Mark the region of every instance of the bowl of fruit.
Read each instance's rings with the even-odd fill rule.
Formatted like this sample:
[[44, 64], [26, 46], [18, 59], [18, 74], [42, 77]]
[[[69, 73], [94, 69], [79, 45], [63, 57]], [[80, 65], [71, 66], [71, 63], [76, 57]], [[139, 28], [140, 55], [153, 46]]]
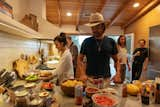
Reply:
[[61, 83], [61, 89], [65, 95], [72, 97], [74, 96], [74, 90], [76, 85], [82, 85], [84, 90], [85, 86], [84, 83], [80, 80], [73, 79], [69, 79], [64, 81]]

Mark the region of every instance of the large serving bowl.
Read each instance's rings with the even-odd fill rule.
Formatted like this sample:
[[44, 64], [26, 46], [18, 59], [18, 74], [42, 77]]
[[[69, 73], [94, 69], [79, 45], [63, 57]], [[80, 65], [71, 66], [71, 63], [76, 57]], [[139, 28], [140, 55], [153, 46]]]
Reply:
[[83, 90], [85, 86], [83, 82], [79, 80], [73, 79], [67, 79], [69, 80], [64, 80], [61, 84], [61, 89], [65, 95], [72, 97], [74, 96], [74, 90], [76, 85], [82, 85], [83, 86]]
[[92, 95], [93, 107], [116, 107], [118, 105], [119, 101], [118, 97], [111, 94], [110, 94], [99, 93], [97, 94]]

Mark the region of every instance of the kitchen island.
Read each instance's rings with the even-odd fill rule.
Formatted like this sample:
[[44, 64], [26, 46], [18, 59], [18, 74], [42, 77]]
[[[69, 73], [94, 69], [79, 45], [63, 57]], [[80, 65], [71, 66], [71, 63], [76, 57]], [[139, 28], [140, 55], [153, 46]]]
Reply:
[[[116, 87], [111, 87], [114, 88], [117, 90], [118, 94], [115, 96], [117, 96], [119, 100], [119, 105], [118, 103], [117, 107], [159, 107], [160, 105], [160, 104], [153, 104], [145, 105], [141, 103], [141, 99], [136, 96], [132, 96], [128, 95], [128, 97], [122, 98], [121, 95], [122, 85], [120, 84]], [[51, 107], [56, 107], [60, 106], [61, 107], [84, 107], [81, 105], [76, 105], [75, 103], [75, 99], [73, 97], [69, 97], [65, 95], [64, 94], [61, 89], [60, 86], [54, 86], [54, 94], [52, 94], [55, 99], [56, 97], [56, 104], [52, 104], [54, 105]], [[3, 103], [5, 102], [0, 102], [0, 107], [13, 107], [13, 104]], [[83, 98], [84, 102], [85, 101], [89, 99], [86, 97]]]

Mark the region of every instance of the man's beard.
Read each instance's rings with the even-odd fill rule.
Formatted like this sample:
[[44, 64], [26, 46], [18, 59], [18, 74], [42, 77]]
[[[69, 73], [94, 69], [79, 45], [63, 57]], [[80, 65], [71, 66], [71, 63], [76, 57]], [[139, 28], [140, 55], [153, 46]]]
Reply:
[[92, 36], [96, 37], [100, 37], [104, 34], [102, 33], [96, 32], [92, 34], [94, 35]]

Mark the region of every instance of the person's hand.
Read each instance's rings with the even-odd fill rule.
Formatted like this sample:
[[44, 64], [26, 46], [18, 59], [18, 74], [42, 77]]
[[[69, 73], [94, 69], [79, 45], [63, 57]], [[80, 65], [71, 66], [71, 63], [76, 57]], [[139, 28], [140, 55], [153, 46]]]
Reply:
[[80, 76], [80, 80], [85, 81], [86, 81], [88, 77], [86, 77], [88, 76], [84, 74]]
[[128, 67], [128, 71], [131, 71], [131, 68], [129, 64]]
[[143, 71], [146, 72], [147, 71], [147, 67], [143, 67]]
[[140, 56], [140, 51], [138, 51], [133, 55], [136, 56]]
[[121, 83], [122, 82], [121, 78], [120, 73], [116, 73], [116, 75], [111, 79], [116, 83]]

